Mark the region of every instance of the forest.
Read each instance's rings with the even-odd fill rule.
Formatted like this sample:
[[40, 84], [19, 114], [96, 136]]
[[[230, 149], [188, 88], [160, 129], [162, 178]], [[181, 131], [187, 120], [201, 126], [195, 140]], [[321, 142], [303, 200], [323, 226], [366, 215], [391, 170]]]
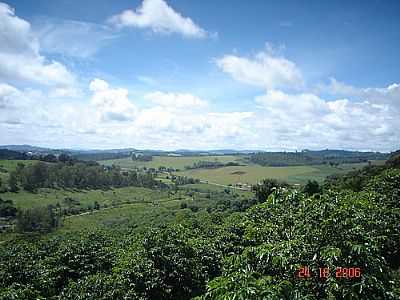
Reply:
[[[219, 209], [212, 205], [205, 209], [188, 210], [186, 205], [181, 205], [181, 210], [187, 211], [182, 218], [137, 229], [128, 225], [86, 230], [72, 234], [53, 234], [23, 235], [0, 246], [0, 299], [398, 299], [400, 295], [400, 223], [400, 156], [397, 151], [383, 166], [368, 166], [352, 173], [327, 179], [323, 185], [310, 181], [299, 189], [282, 182], [267, 179], [253, 187], [254, 195], [252, 199], [238, 200], [247, 203], [237, 209], [219, 204]], [[45, 182], [49, 183], [50, 175], [61, 170], [56, 162], [54, 171], [48, 166]], [[14, 214], [7, 201], [0, 204]], [[328, 270], [323, 277], [318, 275], [321, 269]], [[21, 179], [27, 171], [23, 170], [18, 173]], [[300, 276], [299, 272], [305, 268], [309, 271]], [[356, 268], [357, 273], [342, 272]], [[88, 172], [98, 166], [88, 166]]]
[[250, 155], [249, 160], [254, 163], [264, 166], [282, 166], [305, 165], [313, 165], [324, 164], [337, 165], [347, 163], [355, 163], [366, 162], [370, 160], [383, 160], [388, 158], [387, 154], [383, 153], [336, 150], [325, 150], [317, 151], [304, 150], [297, 152], [260, 152]]

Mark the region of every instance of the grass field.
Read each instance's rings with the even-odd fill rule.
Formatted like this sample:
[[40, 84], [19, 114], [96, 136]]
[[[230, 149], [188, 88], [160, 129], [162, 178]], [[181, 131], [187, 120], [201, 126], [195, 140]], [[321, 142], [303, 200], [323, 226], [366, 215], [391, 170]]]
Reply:
[[289, 176], [297, 176], [314, 172], [318, 169], [308, 166], [282, 167], [264, 167], [256, 165], [246, 165], [248, 166], [229, 167], [225, 167], [214, 169], [196, 169], [179, 172], [177, 174], [182, 176], [186, 176], [207, 181], [226, 185], [231, 184], [241, 183], [254, 184], [265, 178], [273, 178], [281, 180], [288, 180]]
[[99, 161], [99, 163], [109, 166], [113, 165], [113, 164], [127, 169], [132, 168], [138, 167], [157, 168], [161, 166], [168, 167], [176, 169], [184, 169], [185, 166], [191, 166], [196, 162], [203, 161], [207, 161], [214, 162], [216, 161], [224, 163], [237, 161], [243, 158], [242, 156], [233, 156], [227, 155], [225, 156], [184, 156], [180, 157], [158, 156], [154, 156], [152, 161], [147, 162], [141, 161], [134, 161], [130, 158], [126, 158], [120, 159]]
[[327, 176], [334, 174], [344, 173], [352, 169], [359, 168], [367, 164], [344, 164], [338, 167], [332, 167], [327, 165], [307, 166], [277, 167], [265, 167], [257, 165], [250, 165], [235, 167], [226, 167], [214, 169], [196, 169], [178, 172], [177, 175], [186, 176], [211, 182], [226, 185], [230, 184], [243, 183], [254, 184], [265, 178], [272, 178], [286, 181], [292, 184], [303, 184], [309, 180], [316, 180], [320, 182]]
[[[214, 183], [222, 184], [226, 185], [240, 183], [254, 184], [265, 178], [273, 178], [286, 181], [292, 184], [303, 184], [310, 180], [315, 180], [322, 182], [328, 175], [344, 173], [364, 166], [368, 163], [343, 164], [336, 167], [326, 165], [300, 166], [276, 167], [265, 167], [254, 164], [250, 164], [242, 166], [234, 166], [211, 169], [199, 169], [183, 170], [186, 165], [192, 165], [196, 162], [201, 161], [218, 161], [223, 162], [236, 161], [245, 164], [242, 160], [244, 156], [201, 156], [177, 157], [155, 156], [151, 162], [145, 162], [133, 161], [129, 158], [103, 161], [99, 162], [106, 165], [114, 164], [124, 168], [144, 167], [142, 166], [157, 168], [160, 166], [170, 167], [181, 170], [176, 175], [186, 176]], [[375, 161], [374, 164], [381, 164], [383, 161]]]

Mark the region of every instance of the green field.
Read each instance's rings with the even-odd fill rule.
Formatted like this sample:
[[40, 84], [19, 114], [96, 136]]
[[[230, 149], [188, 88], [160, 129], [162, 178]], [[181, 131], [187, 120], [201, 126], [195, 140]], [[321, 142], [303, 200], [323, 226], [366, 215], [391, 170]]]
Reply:
[[[22, 209], [51, 205], [59, 205], [63, 208], [72, 208], [66, 199], [70, 198], [75, 201], [74, 208], [81, 212], [77, 215], [71, 215], [64, 218], [62, 227], [56, 231], [67, 232], [91, 229], [89, 228], [116, 226], [129, 224], [135, 226], [140, 226], [177, 218], [185, 212], [179, 208], [181, 202], [192, 203], [196, 199], [196, 205], [200, 207], [217, 200], [226, 189], [225, 186], [214, 185], [213, 183], [224, 185], [240, 183], [254, 184], [265, 178], [274, 178], [292, 183], [304, 183], [310, 178], [321, 182], [326, 176], [337, 173], [343, 173], [363, 166], [366, 164], [344, 164], [337, 167], [332, 167], [327, 165], [282, 167], [265, 167], [257, 165], [234, 166], [211, 169], [195, 169], [177, 172], [175, 174], [199, 179], [210, 182], [186, 185], [174, 194], [165, 191], [136, 187], [126, 187], [104, 190], [90, 190], [58, 189], [40, 188], [37, 192], [33, 193], [22, 190], [16, 193], [8, 192], [0, 194], [1, 198], [12, 200], [17, 208]], [[104, 162], [108, 164], [115, 164], [125, 168], [132, 168], [139, 165], [156, 168], [162, 166], [182, 169], [187, 165], [191, 165], [199, 161], [218, 161], [222, 162], [239, 161], [244, 157], [240, 156], [208, 156], [176, 157], [156, 156], [152, 162], [139, 162], [128, 159], [121, 159]], [[14, 170], [18, 162], [26, 164], [36, 163], [33, 161], [1, 160], [0, 164], [2, 170], [1, 176], [6, 179], [10, 171]], [[249, 191], [234, 190], [238, 197], [251, 198], [253, 193]], [[100, 206], [100, 210], [88, 210], [96, 201]], [[166, 178], [165, 174], [161, 174], [159, 179], [171, 184], [171, 180]], [[207, 200], [206, 195], [211, 193], [215, 195]], [[7, 235], [0, 238], [7, 239]]]
[[2, 198], [12, 200], [17, 208], [28, 208], [42, 206], [55, 205], [59, 202], [62, 207], [66, 205], [64, 199], [69, 197], [79, 202], [81, 208], [85, 208], [91, 205], [96, 201], [101, 205], [105, 205], [109, 206], [113, 204], [141, 201], [151, 201], [165, 197], [166, 197], [166, 193], [161, 191], [138, 187], [123, 187], [107, 190], [76, 190], [54, 189], [39, 189], [38, 192], [33, 193], [22, 190], [16, 193], [9, 192], [0, 194]]
[[[17, 208], [22, 209], [60, 204], [62, 208], [68, 208], [68, 204], [63, 200], [67, 197], [74, 199], [78, 203], [74, 207], [83, 211], [78, 214], [66, 216], [62, 218], [62, 226], [52, 233], [55, 235], [62, 233], [93, 230], [96, 228], [106, 228], [116, 226], [120, 226], [141, 227], [156, 224], [161, 224], [179, 217], [185, 211], [180, 208], [180, 202], [192, 203], [199, 207], [207, 207], [211, 200], [203, 198], [200, 193], [196, 193], [195, 200], [193, 200], [193, 196], [189, 196], [186, 188], [173, 193], [168, 192], [155, 189], [150, 189], [138, 187], [124, 187], [104, 191], [100, 190], [74, 190], [39, 189], [37, 193], [32, 193], [21, 190], [16, 193], [3, 193], [0, 195], [2, 199], [12, 200]], [[8, 232], [0, 233], [0, 242], [18, 236], [18, 233]], [[88, 207], [93, 207], [95, 201], [100, 204], [100, 210], [87, 210]]]
[[225, 167], [214, 169], [196, 169], [179, 172], [177, 174], [182, 176], [186, 176], [207, 181], [212, 183], [225, 184], [224, 185], [241, 183], [254, 184], [265, 178], [273, 178], [281, 180], [288, 180], [289, 176], [298, 176], [317, 171], [315, 168], [308, 166], [282, 167], [264, 167], [256, 165], [246, 165], [248, 166], [229, 167]]
[[183, 198], [182, 200], [174, 198], [162, 198], [155, 200], [151, 203], [139, 202], [124, 204], [120, 206], [107, 208], [87, 214], [70, 216], [63, 220], [63, 226], [58, 229], [56, 233], [71, 232], [85, 230], [90, 230], [96, 228], [103, 228], [119, 226], [124, 226], [137, 227], [146, 226], [163, 223], [169, 221], [175, 217], [176, 210], [180, 210], [179, 205], [182, 201], [189, 200]]
[[214, 169], [195, 169], [177, 172], [178, 175], [191, 177], [213, 183], [224, 184], [224, 185], [241, 183], [244, 184], [254, 184], [266, 178], [272, 178], [286, 181], [292, 184], [303, 184], [309, 180], [316, 180], [320, 182], [327, 176], [334, 174], [344, 173], [354, 168], [359, 168], [367, 164], [344, 164], [338, 167], [332, 167], [327, 165], [307, 166], [275, 167], [265, 167], [257, 165], [250, 165], [234, 167], [225, 167]]
[[108, 166], [114, 165], [129, 169], [130, 168], [142, 167], [153, 168], [157, 168], [161, 166], [168, 167], [176, 169], [184, 169], [185, 166], [192, 166], [195, 162], [204, 161], [227, 163], [228, 162], [240, 161], [244, 157], [242, 156], [225, 155], [227, 156], [183, 156], [179, 157], [167, 156], [154, 156], [152, 161], [144, 162], [146, 161], [135, 161], [130, 158], [99, 161], [102, 164]]
[[[353, 169], [359, 169], [368, 163], [343, 164], [335, 167], [327, 165], [315, 165], [278, 167], [266, 167], [254, 164], [246, 164], [243, 160], [243, 156], [201, 156], [179, 157], [155, 156], [152, 161], [148, 162], [133, 161], [129, 158], [101, 161], [100, 163], [107, 165], [116, 165], [126, 169], [145, 166], [149, 168], [157, 168], [162, 166], [180, 169], [175, 175], [185, 176], [210, 182], [225, 185], [241, 183], [244, 184], [254, 184], [265, 178], [272, 178], [286, 181], [292, 184], [303, 184], [310, 180], [315, 180], [322, 182], [328, 175], [345, 173]], [[199, 161], [216, 161], [225, 162], [235, 161], [246, 165], [240, 166], [233, 166], [211, 169], [198, 169], [184, 170], [185, 166], [191, 165]], [[379, 164], [383, 162], [377, 161], [373, 164]]]

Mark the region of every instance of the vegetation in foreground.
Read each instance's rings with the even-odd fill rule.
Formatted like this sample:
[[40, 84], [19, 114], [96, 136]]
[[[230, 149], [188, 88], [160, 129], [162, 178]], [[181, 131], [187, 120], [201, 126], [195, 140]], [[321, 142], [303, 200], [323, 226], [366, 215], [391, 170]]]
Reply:
[[[188, 299], [197, 297], [201, 299], [317, 299], [325, 298], [348, 299], [395, 299], [399, 297], [400, 238], [399, 219], [400, 172], [397, 157], [383, 167], [369, 167], [357, 173], [363, 180], [352, 182], [344, 177], [328, 181], [322, 191], [314, 182], [307, 185], [303, 191], [294, 190], [274, 181], [267, 181], [256, 187], [257, 203], [242, 212], [223, 211], [202, 209], [195, 212], [191, 210], [177, 221], [140, 232], [132, 232], [128, 226], [99, 230], [89, 233], [46, 236], [32, 240], [22, 239], [2, 244], [0, 250], [0, 299]], [[313, 272], [321, 267], [328, 267], [332, 272], [340, 267], [359, 267], [362, 274], [360, 278], [336, 278], [333, 273], [328, 279], [321, 279], [315, 276], [308, 278], [298, 278], [298, 269], [307, 265]]]

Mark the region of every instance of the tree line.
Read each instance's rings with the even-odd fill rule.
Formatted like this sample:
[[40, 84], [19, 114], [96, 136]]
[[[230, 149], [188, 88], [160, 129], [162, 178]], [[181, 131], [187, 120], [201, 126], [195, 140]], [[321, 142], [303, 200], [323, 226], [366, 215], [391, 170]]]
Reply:
[[388, 154], [383, 153], [350, 151], [334, 150], [311, 151], [307, 150], [304, 150], [300, 152], [261, 152], [252, 154], [247, 158], [250, 162], [264, 166], [282, 166], [305, 165], [327, 164], [334, 166], [345, 163], [354, 163], [367, 162], [370, 160], [384, 160], [388, 158]]
[[197, 162], [196, 162], [192, 165], [185, 166], [185, 168], [186, 170], [203, 168], [206, 169], [211, 169], [224, 167], [235, 166], [240, 166], [240, 163], [234, 162], [229, 162], [225, 163], [217, 161], [199, 161]]
[[146, 172], [141, 173], [134, 171], [123, 171], [118, 167], [114, 166], [110, 167], [104, 167], [96, 163], [78, 162], [69, 162], [46, 163], [41, 161], [31, 165], [25, 165], [22, 163], [18, 163], [15, 171], [10, 172], [9, 179], [9, 187], [11, 191], [16, 192], [20, 186], [25, 190], [32, 192], [39, 188], [75, 188], [82, 189], [86, 188], [93, 189], [114, 187], [137, 186], [152, 188], [160, 184], [155, 180], [153, 174]]

